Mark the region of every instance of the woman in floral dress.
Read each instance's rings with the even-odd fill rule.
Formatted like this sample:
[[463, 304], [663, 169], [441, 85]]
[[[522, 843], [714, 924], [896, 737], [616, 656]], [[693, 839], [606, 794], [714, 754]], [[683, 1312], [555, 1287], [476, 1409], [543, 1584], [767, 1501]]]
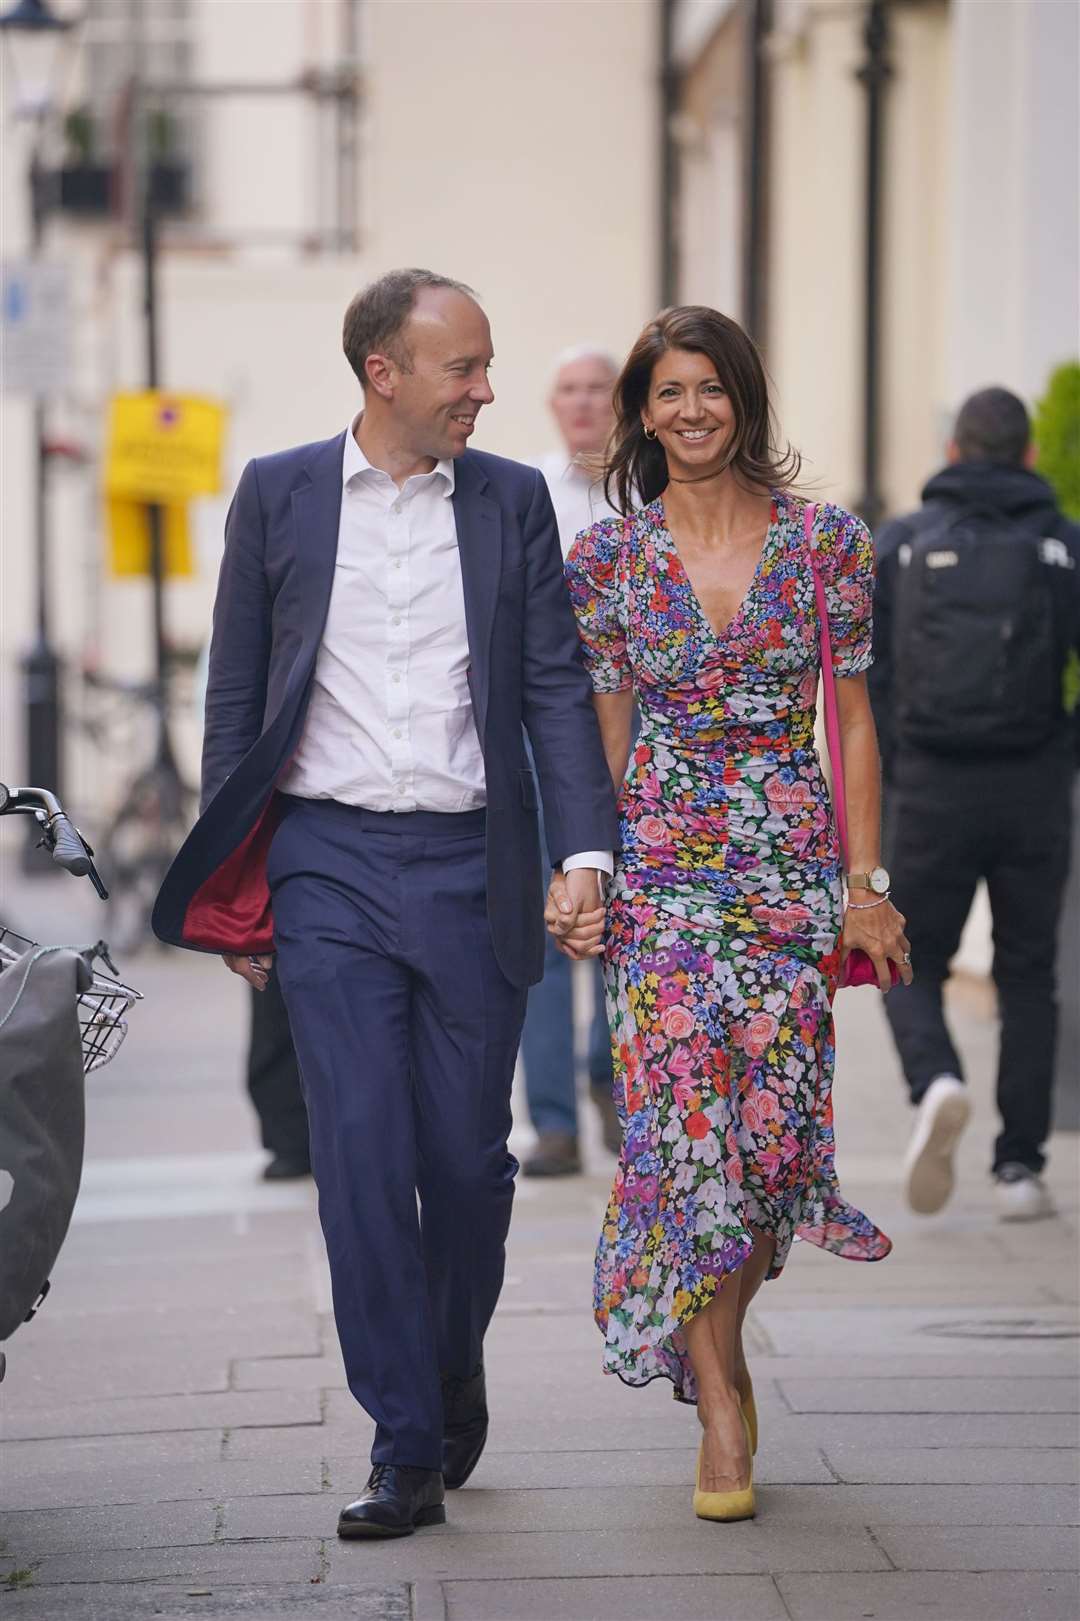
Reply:
[[[621, 850], [603, 914], [577, 919], [563, 946], [577, 957], [602, 951], [624, 1144], [597, 1254], [595, 1312], [606, 1339], [605, 1368], [633, 1386], [667, 1377], [678, 1400], [697, 1402], [703, 1435], [694, 1508], [702, 1518], [732, 1519], [754, 1513], [751, 1465], [757, 1420], [740, 1334], [747, 1305], [765, 1277], [778, 1277], [796, 1235], [851, 1260], [886, 1256], [891, 1243], [836, 1187], [830, 1094], [834, 1049], [831, 1003], [845, 952], [857, 946], [869, 952], [885, 989], [891, 959], [911, 977], [903, 921], [887, 900], [859, 891], [844, 911], [836, 828], [813, 738], [819, 658], [813, 579], [804, 532], [804, 502], [790, 492], [799, 458], [774, 449], [765, 377], [756, 349], [739, 327], [711, 309], [667, 310], [644, 330], [619, 379], [609, 483], [626, 518], [603, 520], [577, 537], [566, 570], [609, 763], [620, 790]], [[863, 673], [870, 662], [872, 549], [865, 525], [838, 507], [819, 507], [813, 543], [828, 602], [847, 784], [852, 872], [867, 873], [879, 866], [878, 755]], [[631, 715], [636, 697], [642, 726], [631, 757]]]

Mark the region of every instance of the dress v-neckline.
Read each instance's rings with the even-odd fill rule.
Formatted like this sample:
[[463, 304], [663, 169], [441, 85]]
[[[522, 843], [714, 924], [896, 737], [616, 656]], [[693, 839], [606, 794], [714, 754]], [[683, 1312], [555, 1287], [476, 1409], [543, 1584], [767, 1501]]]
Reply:
[[661, 525], [665, 536], [668, 551], [677, 564], [697, 616], [709, 636], [718, 644], [726, 638], [735, 624], [742, 618], [756, 588], [775, 531], [779, 526], [780, 516], [778, 499], [774, 491], [771, 495], [770, 517], [754, 571], [743, 596], [733, 615], [721, 629], [717, 629], [707, 615], [668, 525], [662, 495], [657, 501]]

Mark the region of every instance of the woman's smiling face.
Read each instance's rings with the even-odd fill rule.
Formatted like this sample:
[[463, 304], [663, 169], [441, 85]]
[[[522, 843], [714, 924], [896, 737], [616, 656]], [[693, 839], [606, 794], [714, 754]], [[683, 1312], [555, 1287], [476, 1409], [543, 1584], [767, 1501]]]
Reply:
[[667, 457], [669, 473], [675, 479], [698, 478], [723, 465], [737, 423], [731, 402], [710, 358], [699, 351], [668, 349], [655, 364], [651, 377], [648, 397], [641, 414], [644, 427], [654, 432]]

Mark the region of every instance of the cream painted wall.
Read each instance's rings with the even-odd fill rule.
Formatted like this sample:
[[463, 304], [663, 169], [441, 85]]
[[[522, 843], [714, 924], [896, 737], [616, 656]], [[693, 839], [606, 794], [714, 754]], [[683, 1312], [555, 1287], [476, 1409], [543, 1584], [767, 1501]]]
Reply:
[[543, 395], [552, 358], [564, 346], [589, 340], [624, 354], [655, 306], [655, 276], [656, 18], [653, 0], [541, 0], [540, 4], [507, 0], [380, 0], [368, 8], [371, 95], [365, 211], [371, 259], [381, 265], [419, 263], [461, 278], [477, 288], [491, 317], [495, 340], [495, 404], [481, 421], [477, 444], [504, 453], [524, 456], [550, 444], [550, 430]]
[[804, 476], [819, 494], [850, 504], [858, 489], [858, 395], [861, 286], [861, 210], [862, 92], [853, 75], [859, 59], [859, 41], [849, 8], [816, 5], [808, 28], [774, 55], [770, 84], [772, 102], [769, 213], [769, 264], [767, 360], [777, 387], [777, 407], [783, 432], [804, 454]]
[[1040, 392], [1052, 367], [1080, 351], [1080, 9], [1070, 0], [953, 0], [953, 94], [949, 111], [950, 142], [955, 155], [949, 213], [953, 224], [950, 267], [947, 394], [954, 404], [976, 387], [1000, 382], [1031, 398]]
[[675, 132], [679, 162], [678, 299], [683, 302], [708, 304], [738, 319], [741, 303], [743, 108], [742, 83], [746, 47], [743, 20], [729, 0], [686, 0], [676, 13], [676, 57], [685, 70]]
[[[262, 98], [208, 98], [199, 109], [199, 143], [206, 161], [200, 176], [201, 199], [207, 220], [224, 233], [240, 236], [279, 229], [304, 230], [318, 224], [318, 188], [311, 183], [316, 124], [311, 102], [293, 95]], [[240, 81], [288, 82], [321, 61], [337, 9], [332, 0], [318, 0], [307, 6], [284, 0], [192, 0], [193, 78], [208, 85]]]
[[894, 8], [891, 23], [895, 72], [889, 87], [887, 111], [887, 152], [882, 343], [882, 486], [888, 509], [898, 512], [916, 506], [926, 477], [942, 463], [948, 416], [947, 365], [949, 313], [946, 301], [951, 160], [949, 139], [950, 49], [948, 5], [932, 1], [924, 5]]

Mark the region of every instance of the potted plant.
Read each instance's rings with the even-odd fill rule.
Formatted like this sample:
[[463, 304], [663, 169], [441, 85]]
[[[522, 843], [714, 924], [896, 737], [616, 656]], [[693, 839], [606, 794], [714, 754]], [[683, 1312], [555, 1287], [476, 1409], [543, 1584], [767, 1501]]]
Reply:
[[151, 193], [155, 208], [162, 214], [185, 213], [189, 202], [190, 165], [178, 154], [177, 124], [173, 114], [163, 107], [151, 108], [147, 115], [146, 136], [150, 163]]
[[94, 115], [89, 107], [81, 105], [70, 110], [64, 120], [65, 155], [59, 170], [57, 199], [59, 207], [66, 212], [86, 216], [101, 216], [109, 213], [111, 204], [111, 165], [100, 160], [97, 151], [97, 133]]

